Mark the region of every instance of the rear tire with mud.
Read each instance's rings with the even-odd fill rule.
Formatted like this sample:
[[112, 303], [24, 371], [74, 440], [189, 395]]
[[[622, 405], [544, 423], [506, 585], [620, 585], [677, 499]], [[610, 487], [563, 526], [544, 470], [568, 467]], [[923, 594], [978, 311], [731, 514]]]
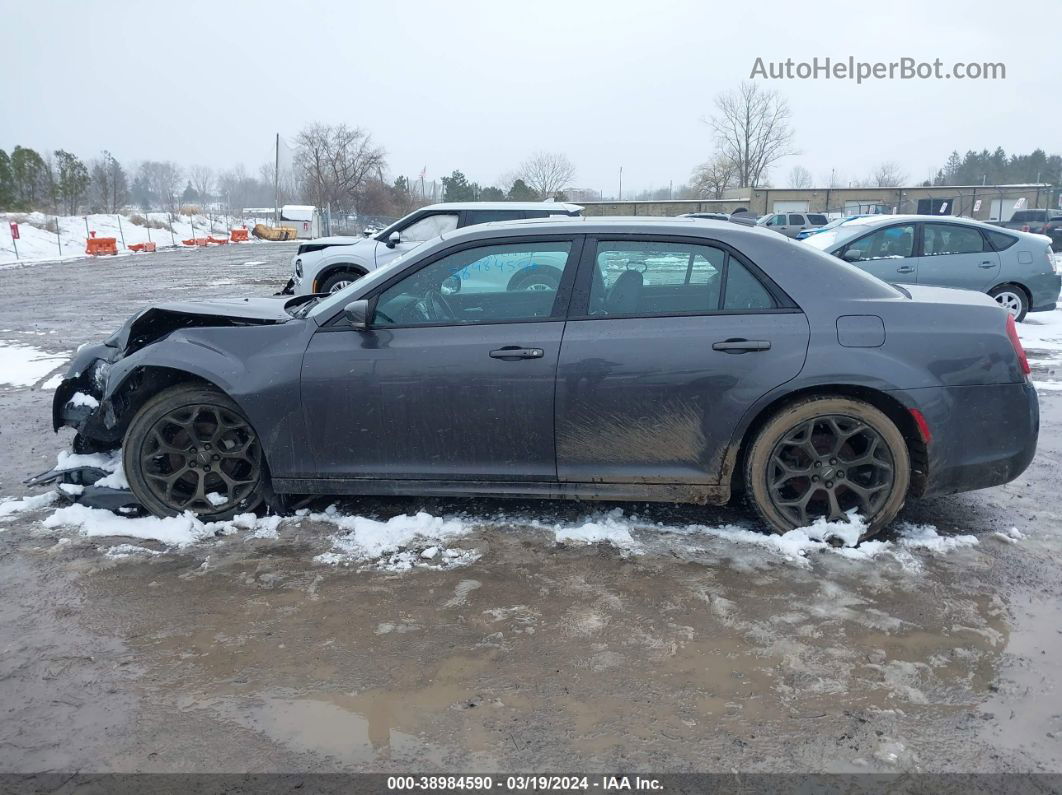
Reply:
[[257, 508], [268, 493], [268, 476], [263, 452], [257, 435], [237, 405], [219, 390], [201, 385], [178, 385], [157, 394], [146, 402], [130, 423], [123, 445], [124, 468], [132, 491], [143, 506], [155, 516], [171, 516], [190, 511], [209, 521], [225, 520]]
[[846, 521], [849, 511], [856, 510], [868, 526], [861, 538], [870, 538], [893, 520], [904, 504], [910, 481], [910, 454], [902, 433], [887, 415], [866, 402], [839, 396], [819, 396], [795, 402], [775, 413], [757, 433], [745, 458], [746, 502], [770, 528], [779, 534], [809, 524], [821, 516], [833, 521]]

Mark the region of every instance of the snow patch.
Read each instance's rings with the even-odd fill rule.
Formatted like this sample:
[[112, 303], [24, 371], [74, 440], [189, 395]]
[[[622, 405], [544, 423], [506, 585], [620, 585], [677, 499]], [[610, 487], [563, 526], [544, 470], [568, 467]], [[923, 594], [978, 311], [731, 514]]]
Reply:
[[[333, 504], [324, 513], [310, 513], [305, 517], [311, 520], [333, 524], [345, 532], [332, 536], [332, 551], [316, 556], [315, 561], [335, 565], [347, 565], [375, 561], [375, 567], [385, 570], [404, 571], [415, 567], [434, 568], [447, 568], [470, 563], [479, 558], [479, 554], [473, 551], [448, 549], [442, 542], [467, 536], [474, 529], [475, 523], [455, 518], [436, 517], [425, 512], [419, 512], [413, 515], [401, 515], [382, 521], [362, 516], [340, 514]], [[423, 553], [434, 548], [436, 552], [425, 558]]]
[[8, 520], [17, 514], [46, 507], [54, 503], [58, 496], [58, 492], [49, 492], [44, 494], [27, 496], [23, 498], [6, 498], [0, 499], [0, 522]]
[[68, 356], [50, 353], [28, 345], [0, 341], [0, 383], [17, 387], [29, 387], [39, 382], [55, 369], [67, 361]]
[[81, 392], [77, 392], [67, 401], [67, 405], [78, 407], [79, 406], [86, 406], [93, 409], [97, 408], [100, 406], [98, 399], [91, 395]]

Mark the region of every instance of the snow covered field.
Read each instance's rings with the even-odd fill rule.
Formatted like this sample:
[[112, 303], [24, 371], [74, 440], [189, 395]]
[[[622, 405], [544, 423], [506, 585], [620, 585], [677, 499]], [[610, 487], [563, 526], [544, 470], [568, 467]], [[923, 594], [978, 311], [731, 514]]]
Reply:
[[[95, 232], [97, 237], [112, 237], [116, 238], [119, 255], [133, 254], [127, 246], [140, 243], [154, 242], [158, 248], [181, 246], [183, 240], [212, 234], [216, 237], [227, 236], [233, 227], [244, 225], [244, 220], [221, 216], [193, 215], [179, 215], [171, 224], [169, 214], [157, 212], [139, 215], [146, 220], [173, 227], [161, 229], [133, 223], [132, 215], [94, 214], [83, 216], [47, 216], [39, 212], [27, 213], [0, 213], [0, 268], [31, 264], [35, 262], [85, 258], [87, 232]], [[18, 222], [20, 239], [13, 242], [8, 230], [10, 222]], [[49, 230], [59, 229], [59, 234]], [[250, 242], [257, 242], [253, 237]]]

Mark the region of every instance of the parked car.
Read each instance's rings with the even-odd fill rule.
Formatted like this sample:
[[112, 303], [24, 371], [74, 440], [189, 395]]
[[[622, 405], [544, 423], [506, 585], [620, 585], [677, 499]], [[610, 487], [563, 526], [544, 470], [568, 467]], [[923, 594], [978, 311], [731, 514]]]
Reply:
[[757, 224], [770, 230], [778, 232], [788, 237], [796, 237], [802, 230], [814, 227], [820, 227], [829, 223], [826, 215], [820, 213], [788, 212], [786, 213], [777, 213], [765, 215], [758, 220]]
[[729, 221], [740, 224], [750, 226], [755, 226], [757, 222], [755, 218], [745, 213], [737, 213], [733, 214], [709, 212], [695, 212], [681, 215], [677, 217], [692, 218], [706, 220], [712, 220]]
[[1053, 250], [1057, 252], [1062, 251], [1062, 210], [1035, 209], [1016, 211], [1008, 222], [990, 222], [994, 225], [1004, 228], [1045, 235], [1051, 238]]
[[457, 202], [432, 205], [418, 209], [382, 230], [362, 237], [338, 236], [322, 238], [300, 245], [292, 262], [293, 274], [281, 294], [304, 295], [337, 291], [426, 241], [455, 229], [482, 223], [554, 216], [579, 216], [583, 210], [579, 205], [551, 202]]
[[835, 219], [820, 227], [812, 227], [804, 229], [795, 236], [795, 239], [802, 240], [826, 230], [834, 228], [857, 218], [869, 217], [865, 215], [851, 215], [844, 217]]
[[1020, 322], [1028, 312], [1055, 310], [1062, 282], [1048, 238], [1039, 235], [1001, 229], [973, 220], [938, 216], [884, 216], [876, 215], [855, 220], [808, 238], [805, 244], [839, 257], [888, 282], [962, 288], [987, 293], [1003, 306]]
[[[842, 522], [858, 511], [874, 533], [894, 518], [907, 498], [995, 486], [1019, 476], [1035, 454], [1038, 401], [1012, 317], [983, 294], [923, 286], [896, 288], [816, 249], [735, 224], [678, 219], [592, 218], [579, 223], [548, 221], [476, 226], [444, 235], [331, 295], [160, 304], [136, 314], [105, 343], [81, 348], [54, 395], [53, 426], [76, 428], [75, 451], [88, 452], [122, 447], [126, 476], [139, 503], [159, 517], [189, 511], [220, 520], [291, 495], [449, 495], [724, 503], [739, 489], [765, 524], [780, 533], [822, 517]], [[563, 270], [559, 286], [540, 290], [512, 289], [512, 263], [538, 257]]]

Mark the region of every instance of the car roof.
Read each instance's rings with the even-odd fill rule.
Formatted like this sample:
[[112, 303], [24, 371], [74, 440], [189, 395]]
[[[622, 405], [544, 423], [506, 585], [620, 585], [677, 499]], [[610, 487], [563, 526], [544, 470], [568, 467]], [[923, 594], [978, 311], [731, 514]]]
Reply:
[[579, 205], [563, 202], [519, 202], [500, 201], [496, 202], [447, 202], [434, 204], [419, 208], [420, 211], [429, 210], [496, 210], [524, 211], [531, 210], [539, 211], [546, 210], [555, 210], [562, 212], [580, 211], [584, 209]]
[[704, 236], [708, 232], [717, 232], [763, 235], [773, 238], [785, 239], [774, 232], [729, 221], [684, 217], [621, 216], [573, 216], [569, 217], [543, 218], [494, 222], [462, 228], [445, 233], [442, 238], [449, 241], [462, 238], [509, 236], [542, 236], [554, 234], [631, 233], [657, 234], [662, 233], [691, 236]]

